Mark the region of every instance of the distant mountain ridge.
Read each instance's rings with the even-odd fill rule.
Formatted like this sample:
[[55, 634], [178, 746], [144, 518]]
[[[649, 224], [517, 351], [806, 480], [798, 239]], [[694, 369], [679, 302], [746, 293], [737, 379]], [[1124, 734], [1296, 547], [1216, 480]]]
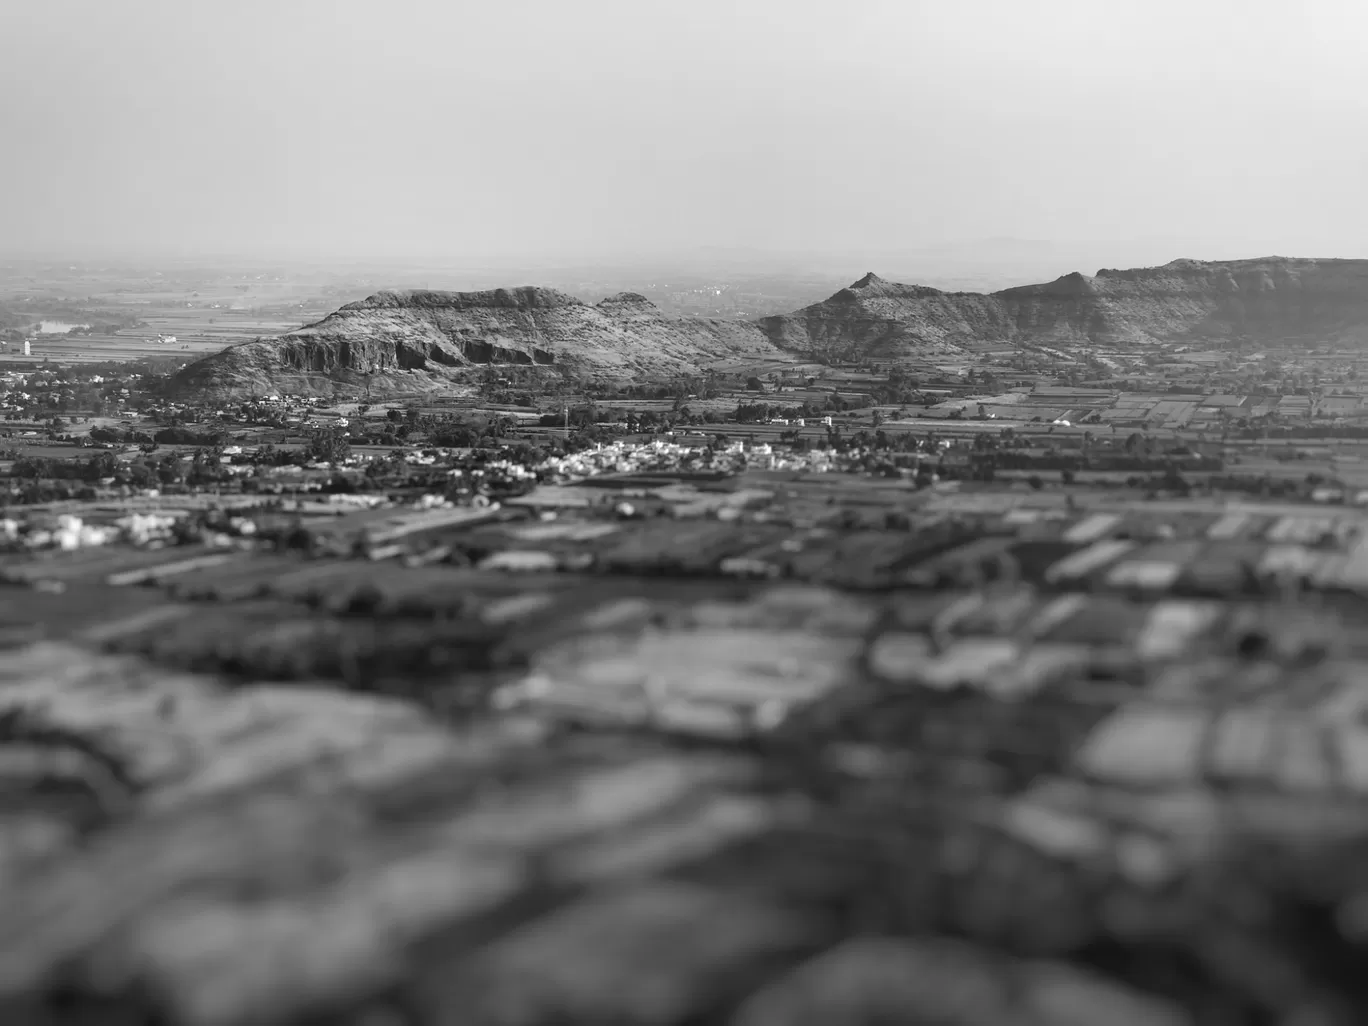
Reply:
[[943, 292], [932, 288], [888, 282], [871, 273], [829, 298], [794, 313], [760, 319], [760, 327], [777, 347], [802, 355], [832, 358], [863, 357], [894, 359], [924, 355], [928, 347], [953, 347], [956, 343], [1004, 340], [1093, 342], [1111, 344], [1226, 338], [1236, 336], [1368, 341], [1368, 260], [1267, 258], [1214, 262], [1182, 259], [1157, 267], [1122, 270], [1104, 269], [1091, 276], [1075, 272], [1044, 284], [1015, 287], [988, 294]]
[[1238, 337], [1368, 342], [1368, 260], [1268, 258], [1233, 261], [1176, 260], [1158, 267], [1067, 274], [1048, 283], [1010, 288], [991, 293], [953, 292], [887, 281], [871, 273], [822, 301], [792, 313], [749, 322], [668, 317], [641, 295], [624, 292], [591, 305], [563, 292], [532, 286], [476, 292], [388, 291], [346, 305], [318, 322], [281, 336], [235, 346], [186, 367], [171, 383], [177, 392], [324, 392], [365, 382], [375, 391], [441, 388], [470, 366], [485, 364], [544, 365], [592, 378], [641, 380], [698, 372], [712, 365], [822, 359], [909, 359], [960, 351], [963, 344], [982, 341], [1085, 342], [1113, 345]]

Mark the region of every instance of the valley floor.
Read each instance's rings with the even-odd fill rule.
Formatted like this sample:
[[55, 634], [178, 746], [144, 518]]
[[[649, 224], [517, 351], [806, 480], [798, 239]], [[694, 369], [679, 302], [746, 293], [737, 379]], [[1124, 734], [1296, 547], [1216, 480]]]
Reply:
[[[345, 1023], [807, 1023], [936, 1021], [1123, 1024], [1361, 1022], [1366, 1011], [1355, 971], [1368, 786], [1359, 716], [1367, 670], [1368, 515], [1355, 508], [1188, 499], [1139, 503], [1018, 488], [927, 488], [832, 473], [764, 471], [695, 475], [642, 469], [538, 486], [495, 505], [425, 508], [319, 497], [294, 508], [170, 497], [21, 511], [58, 532], [145, 515], [116, 542], [68, 551], [14, 551], [0, 562], [6, 786], [0, 836], [0, 999], [6, 1022]], [[155, 515], [222, 525], [177, 545]], [[284, 516], [297, 526], [287, 546], [262, 542]]]

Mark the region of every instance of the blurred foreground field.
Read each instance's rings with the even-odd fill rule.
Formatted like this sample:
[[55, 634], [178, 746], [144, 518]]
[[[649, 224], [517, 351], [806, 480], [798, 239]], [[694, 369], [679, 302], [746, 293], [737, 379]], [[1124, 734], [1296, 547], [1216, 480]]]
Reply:
[[[1017, 490], [911, 493], [896, 484], [765, 473], [728, 481], [643, 478], [540, 489], [499, 509], [312, 511], [302, 529], [314, 552], [189, 545], [12, 554], [0, 561], [0, 769], [0, 1012], [4, 1022], [645, 1024], [1026, 1023], [1032, 1026], [1361, 1023], [1368, 1008], [1361, 983], [1368, 763], [1360, 713], [1368, 697], [1363, 521], [1359, 510], [1190, 501], [1066, 507], [1062, 497]], [[676, 508], [676, 516], [615, 516], [621, 497]], [[127, 512], [88, 505], [87, 521]]]

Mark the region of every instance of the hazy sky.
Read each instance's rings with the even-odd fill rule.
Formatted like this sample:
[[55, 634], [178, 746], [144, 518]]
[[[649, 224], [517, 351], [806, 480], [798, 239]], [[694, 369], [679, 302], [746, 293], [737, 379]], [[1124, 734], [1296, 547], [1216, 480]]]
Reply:
[[1081, 241], [1183, 240], [1183, 256], [1289, 255], [1368, 256], [1368, 4], [1361, 0], [820, 0], [0, 0], [0, 251], [78, 256], [143, 251], [482, 261], [677, 251], [706, 245], [780, 251], [874, 253], [986, 238]]

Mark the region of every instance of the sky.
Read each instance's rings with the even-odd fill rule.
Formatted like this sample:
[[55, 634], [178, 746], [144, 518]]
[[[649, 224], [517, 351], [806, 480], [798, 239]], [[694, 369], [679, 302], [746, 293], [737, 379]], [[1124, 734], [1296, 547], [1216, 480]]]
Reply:
[[454, 262], [474, 266], [721, 251], [854, 260], [941, 247], [1042, 245], [1101, 253], [1138, 253], [1211, 258], [1268, 255], [1368, 257], [1368, 3], [1357, 0], [992, 0], [372, 0], [0, 0], [0, 253], [80, 257], [148, 254]]

